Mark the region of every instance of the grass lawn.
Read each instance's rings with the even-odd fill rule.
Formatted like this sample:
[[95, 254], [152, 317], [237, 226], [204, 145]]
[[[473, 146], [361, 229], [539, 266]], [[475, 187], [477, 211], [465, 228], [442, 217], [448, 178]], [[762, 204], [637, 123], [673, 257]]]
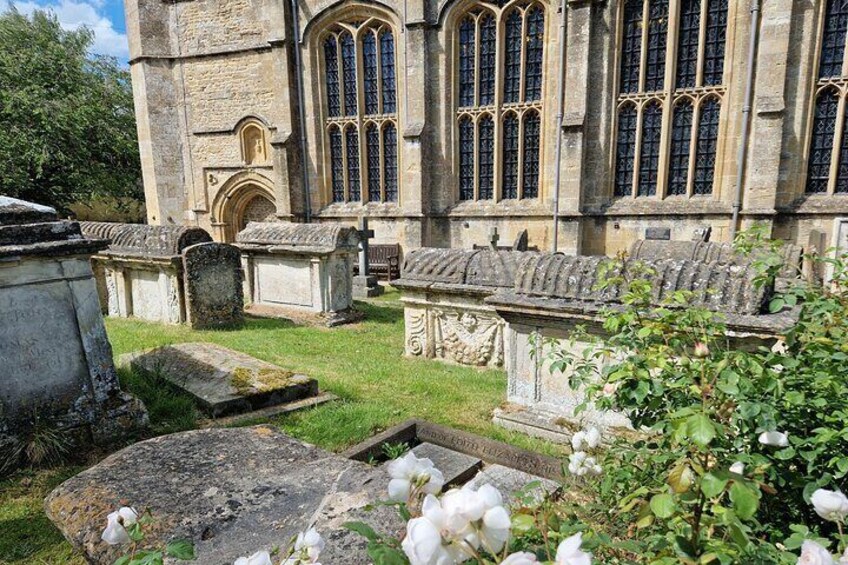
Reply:
[[[290, 435], [337, 452], [405, 419], [417, 417], [448, 425], [549, 454], [562, 453], [555, 446], [495, 427], [491, 422], [491, 411], [505, 400], [506, 377], [503, 371], [473, 369], [403, 356], [403, 314], [397, 292], [392, 292], [359, 307], [367, 313], [364, 323], [330, 329], [298, 326], [283, 320], [249, 319], [243, 329], [231, 331], [193, 331], [181, 326], [169, 326], [124, 319], [107, 319], [107, 330], [116, 356], [131, 351], [180, 342], [203, 341], [216, 343], [316, 378], [322, 389], [335, 393], [341, 400], [279, 418], [274, 422]], [[42, 498], [59, 482], [79, 471], [81, 467], [65, 467], [54, 470], [22, 473], [0, 484], [0, 565], [83, 564], [42, 513]], [[123, 374], [125, 385], [148, 404], [157, 434], [189, 428], [195, 424], [193, 412], [187, 400], [135, 375]]]

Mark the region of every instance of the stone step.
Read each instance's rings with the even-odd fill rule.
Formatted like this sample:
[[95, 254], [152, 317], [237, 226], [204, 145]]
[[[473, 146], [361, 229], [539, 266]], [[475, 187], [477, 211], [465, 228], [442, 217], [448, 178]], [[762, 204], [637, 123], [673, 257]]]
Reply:
[[461, 485], [475, 476], [482, 463], [480, 459], [463, 453], [433, 444], [424, 442], [413, 448], [412, 451], [416, 457], [430, 459], [436, 468], [443, 473], [446, 486]]

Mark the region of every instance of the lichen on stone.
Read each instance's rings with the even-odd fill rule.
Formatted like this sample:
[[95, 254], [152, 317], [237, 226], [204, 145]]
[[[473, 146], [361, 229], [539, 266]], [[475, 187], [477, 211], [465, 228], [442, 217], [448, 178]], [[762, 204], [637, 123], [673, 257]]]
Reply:
[[230, 381], [231, 385], [235, 388], [239, 395], [246, 395], [259, 392], [268, 392], [285, 388], [293, 384], [292, 378], [294, 374], [293, 372], [280, 369], [266, 368], [259, 369], [259, 372], [243, 367], [237, 367], [232, 373]]

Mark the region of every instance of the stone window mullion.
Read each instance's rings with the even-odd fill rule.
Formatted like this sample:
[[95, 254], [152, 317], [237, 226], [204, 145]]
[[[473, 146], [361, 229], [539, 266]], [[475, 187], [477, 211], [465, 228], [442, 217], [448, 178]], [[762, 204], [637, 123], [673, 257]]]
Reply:
[[381, 38], [382, 27], [370, 31], [374, 34], [375, 39], [377, 84], [377, 99], [378, 113], [382, 115], [384, 114], [383, 101], [384, 89], [382, 73], [383, 49]]
[[696, 86], [699, 87], [703, 86], [706, 40], [708, 13], [708, 4], [709, 0], [701, 0], [701, 12], [698, 45], [698, 57], [696, 69]]
[[502, 10], [495, 17], [495, 76], [494, 99], [494, 108], [492, 116], [494, 129], [493, 150], [493, 176], [492, 199], [495, 203], [502, 200], [502, 171], [503, 167], [502, 152], [502, 123], [503, 85], [504, 75], [502, 71], [505, 58], [505, 49], [503, 49], [504, 27], [504, 14]]
[[667, 30], [663, 107], [660, 147], [660, 154], [657, 185], [655, 197], [663, 200], [667, 194], [667, 177], [671, 137], [670, 133], [673, 103], [673, 96], [675, 88], [675, 77], [677, 58], [679, 11], [680, 2], [670, 2]]
[[[649, 38], [650, 6], [651, 0], [644, 0], [643, 4], [642, 23], [642, 30], [640, 56], [640, 71], [638, 92], [644, 92], [645, 88], [647, 71], [648, 43]], [[639, 130], [641, 133], [641, 126]]]
[[693, 106], [692, 127], [690, 138], [689, 166], [687, 176], [687, 197], [691, 198], [694, 194], [695, 173], [697, 157], [697, 150], [699, 139], [699, 130], [701, 115], [701, 109], [703, 98], [695, 99]]
[[841, 153], [842, 138], [844, 134], [845, 122], [845, 114], [846, 102], [844, 89], [840, 89], [839, 99], [833, 141], [833, 145], [831, 153], [830, 170], [827, 189], [827, 195], [834, 195], [838, 178]]
[[647, 102], [644, 100], [637, 106], [636, 127], [636, 140], [633, 161], [634, 162], [632, 184], [631, 197], [636, 198], [638, 193], [638, 188], [640, 176], [643, 133], [644, 108]]

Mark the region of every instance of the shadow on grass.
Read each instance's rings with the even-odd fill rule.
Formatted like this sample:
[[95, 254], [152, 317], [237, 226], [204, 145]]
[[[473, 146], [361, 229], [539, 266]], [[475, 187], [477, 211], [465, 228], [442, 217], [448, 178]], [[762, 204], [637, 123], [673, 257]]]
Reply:
[[10, 563], [25, 560], [35, 555], [64, 544], [64, 538], [44, 514], [40, 513], [19, 518], [0, 520], [0, 532], [4, 532], [0, 539], [0, 563]]
[[250, 330], [274, 330], [295, 328], [300, 326], [291, 320], [283, 318], [277, 318], [263, 317], [246, 314], [245, 317], [245, 326], [241, 329]]
[[149, 414], [152, 431], [154, 435], [160, 435], [193, 429], [197, 428], [198, 413], [193, 400], [188, 394], [180, 391], [160, 375], [141, 371], [134, 371], [125, 367], [118, 370], [120, 380], [123, 388], [144, 402]]
[[382, 324], [397, 324], [403, 320], [404, 316], [404, 311], [400, 305], [395, 306], [364, 302], [356, 302], [357, 309], [361, 310], [365, 315], [364, 321]]

